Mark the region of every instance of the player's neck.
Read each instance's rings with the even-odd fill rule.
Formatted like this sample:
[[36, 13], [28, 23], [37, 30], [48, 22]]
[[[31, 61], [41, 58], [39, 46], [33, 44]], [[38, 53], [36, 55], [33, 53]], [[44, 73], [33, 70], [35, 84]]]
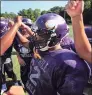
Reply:
[[49, 51], [58, 50], [62, 49], [63, 48], [59, 45], [61, 44], [58, 44], [54, 46], [49, 48]]

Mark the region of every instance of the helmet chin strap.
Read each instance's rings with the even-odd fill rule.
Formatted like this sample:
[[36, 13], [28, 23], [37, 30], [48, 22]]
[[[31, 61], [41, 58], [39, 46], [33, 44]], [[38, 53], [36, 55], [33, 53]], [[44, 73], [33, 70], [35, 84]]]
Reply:
[[49, 47], [47, 46], [45, 47], [40, 49], [40, 51], [47, 51]]

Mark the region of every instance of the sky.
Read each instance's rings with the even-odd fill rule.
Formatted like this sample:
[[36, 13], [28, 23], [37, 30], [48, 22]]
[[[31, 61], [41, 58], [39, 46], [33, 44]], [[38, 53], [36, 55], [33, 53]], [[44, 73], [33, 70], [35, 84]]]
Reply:
[[64, 7], [66, 5], [67, 1], [62, 1], [64, 0], [60, 1], [1, 1], [1, 13], [8, 12], [8, 13], [13, 12], [17, 14], [20, 10], [25, 9], [27, 9], [32, 8], [33, 10], [37, 8], [41, 10], [41, 11], [44, 10], [48, 10], [53, 7], [56, 6], [60, 6]]

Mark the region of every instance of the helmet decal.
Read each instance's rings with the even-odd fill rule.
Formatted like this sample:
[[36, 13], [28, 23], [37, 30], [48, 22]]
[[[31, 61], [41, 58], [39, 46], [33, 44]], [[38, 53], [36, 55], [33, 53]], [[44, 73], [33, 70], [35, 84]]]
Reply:
[[55, 20], [49, 20], [45, 23], [47, 30], [52, 30], [58, 26], [56, 25]]

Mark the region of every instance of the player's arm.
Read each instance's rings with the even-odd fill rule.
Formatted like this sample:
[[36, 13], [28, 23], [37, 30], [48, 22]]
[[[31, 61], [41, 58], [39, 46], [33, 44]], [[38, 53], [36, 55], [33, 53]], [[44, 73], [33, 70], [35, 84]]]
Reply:
[[[24, 46], [28, 48], [29, 46], [29, 40], [25, 37], [18, 31], [17, 34], [21, 42]], [[34, 32], [32, 32], [31, 28], [23, 23], [22, 23], [21, 27], [25, 29], [26, 29], [26, 30], [30, 36], [34, 35]]]
[[25, 37], [18, 31], [17, 30], [17, 34], [19, 38], [19, 40], [20, 40], [22, 45], [28, 48], [29, 48], [29, 40]]
[[66, 10], [68, 14], [71, 18], [73, 30], [75, 45], [75, 47], [77, 52], [80, 56], [82, 58], [87, 61], [87, 62], [92, 63], [92, 49], [90, 44], [85, 33], [84, 28], [83, 18], [82, 13], [84, 9], [84, 1], [80, 0], [82, 1], [78, 0], [74, 1], [70, 0], [66, 6]]
[[84, 30], [83, 19], [81, 15], [79, 16], [78, 16], [74, 18], [72, 18], [72, 22], [74, 34], [74, 38], [76, 50], [77, 52], [80, 56], [81, 57], [87, 61], [88, 62], [92, 63], [92, 49], [87, 37]]
[[0, 38], [0, 46], [1, 44], [0, 49], [0, 56], [4, 54], [4, 53], [11, 45], [15, 36], [18, 29], [21, 25], [21, 16], [18, 16], [17, 19], [16, 23], [14, 24], [4, 36]]
[[16, 51], [17, 52], [17, 56], [19, 64], [21, 65], [25, 63], [21, 57], [20, 56], [18, 52]]
[[34, 33], [29, 26], [28, 26], [23, 23], [22, 22], [22, 26], [21, 27], [25, 28], [29, 35], [32, 36]]

